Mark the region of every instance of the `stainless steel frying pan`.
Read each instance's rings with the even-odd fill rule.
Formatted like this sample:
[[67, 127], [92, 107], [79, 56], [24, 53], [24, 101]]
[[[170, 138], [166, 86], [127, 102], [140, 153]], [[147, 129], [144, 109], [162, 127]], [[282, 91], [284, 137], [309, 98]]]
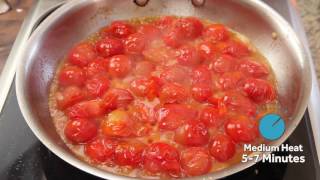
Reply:
[[[59, 62], [72, 46], [74, 44], [114, 20], [119, 19], [126, 19], [138, 17], [164, 15], [195, 16], [223, 23], [248, 37], [268, 59], [274, 71], [278, 84], [278, 91], [281, 105], [286, 109], [285, 113], [288, 117], [285, 134], [279, 139], [270, 143], [270, 145], [279, 145], [284, 142], [297, 126], [305, 112], [310, 91], [311, 83], [310, 69], [305, 50], [288, 23], [273, 10], [262, 2], [258, 0], [207, 0], [204, 6], [196, 6], [188, 0], [152, 0], [143, 7], [139, 7], [131, 0], [75, 0], [67, 3], [46, 18], [34, 32], [23, 50], [16, 76], [16, 87], [19, 105], [27, 123], [35, 134], [50, 150], [70, 164], [91, 174], [108, 179], [132, 179], [103, 171], [76, 158], [62, 141], [56, 132], [51, 119], [48, 108], [48, 95], [50, 83]], [[201, 176], [202, 179], [214, 179], [224, 177], [242, 170], [254, 164], [256, 162], [250, 161], [246, 163], [240, 163], [221, 171]], [[277, 38], [273, 39], [272, 34], [277, 34]]]

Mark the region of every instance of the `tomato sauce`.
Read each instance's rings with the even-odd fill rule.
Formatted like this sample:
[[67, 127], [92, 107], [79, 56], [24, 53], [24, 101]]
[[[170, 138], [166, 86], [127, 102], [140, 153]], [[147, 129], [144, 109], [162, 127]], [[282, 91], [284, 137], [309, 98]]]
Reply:
[[280, 107], [277, 98], [276, 84], [273, 72], [263, 55], [243, 36], [224, 25], [192, 17], [182, 17], [165, 16], [115, 21], [103, 28], [98, 32], [73, 47], [62, 62], [51, 85], [49, 101], [50, 112], [57, 131], [66, 144], [78, 157], [91, 164], [107, 171], [127, 176], [150, 178], [174, 178], [196, 176], [218, 171], [229, 167], [240, 162], [244, 143], [259, 144], [265, 141], [259, 134], [258, 129], [259, 118], [268, 113], [280, 113]]

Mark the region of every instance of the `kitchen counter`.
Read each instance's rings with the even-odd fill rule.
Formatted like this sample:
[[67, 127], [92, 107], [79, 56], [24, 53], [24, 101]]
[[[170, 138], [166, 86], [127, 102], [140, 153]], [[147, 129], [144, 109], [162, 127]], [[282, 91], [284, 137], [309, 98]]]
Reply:
[[[11, 6], [11, 10], [9, 12], [0, 15], [0, 71], [1, 71], [8, 55], [11, 49], [12, 45], [19, 30], [22, 22], [32, 4], [32, 0], [7, 0]], [[320, 82], [320, 0], [297, 0], [298, 7], [300, 11], [305, 27], [308, 37], [313, 58], [315, 62], [316, 69], [319, 82]]]

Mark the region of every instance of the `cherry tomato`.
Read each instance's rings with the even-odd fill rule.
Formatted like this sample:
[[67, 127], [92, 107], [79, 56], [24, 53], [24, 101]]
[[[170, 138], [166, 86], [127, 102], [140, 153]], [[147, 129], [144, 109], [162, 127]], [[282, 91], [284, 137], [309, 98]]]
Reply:
[[218, 51], [215, 47], [211, 42], [203, 42], [197, 45], [197, 53], [198, 53], [200, 58], [203, 60], [211, 60], [216, 58]]
[[84, 118], [92, 118], [102, 116], [105, 112], [101, 101], [99, 100], [90, 100], [88, 101], [83, 101], [76, 104], [68, 108], [66, 111], [67, 116], [71, 119]]
[[139, 63], [138, 61], [135, 67], [135, 70], [134, 71], [135, 75], [144, 77], [147, 76], [151, 75], [151, 74], [155, 69], [155, 65], [148, 61], [140, 61]]
[[192, 87], [191, 92], [194, 99], [200, 102], [204, 102], [205, 101], [210, 97], [212, 96], [213, 92], [212, 93], [212, 89], [209, 85], [201, 83], [199, 83], [192, 85]]
[[207, 128], [203, 122], [195, 120], [191, 120], [182, 126], [178, 128], [175, 132], [175, 141], [181, 144], [189, 146], [200, 146], [205, 145], [208, 143], [209, 139], [209, 133]]
[[84, 84], [86, 79], [86, 75], [84, 71], [80, 68], [76, 66], [64, 66], [61, 70], [59, 76], [59, 84], [63, 86], [69, 86], [71, 85], [80, 86]]
[[129, 54], [141, 54], [142, 52], [145, 48], [148, 42], [148, 40], [146, 36], [144, 34], [140, 33], [136, 33], [132, 34], [125, 39], [124, 44], [125, 52]]
[[258, 78], [267, 76], [269, 73], [268, 68], [263, 65], [257, 62], [250, 60], [245, 60], [241, 62], [239, 66], [239, 70], [245, 74], [250, 76]]
[[177, 48], [183, 44], [184, 44], [185, 40], [185, 38], [184, 38], [182, 33], [177, 30], [173, 29], [174, 30], [171, 30], [163, 35], [163, 40], [166, 45], [173, 48]]
[[175, 130], [186, 122], [190, 120], [192, 120], [196, 119], [197, 115], [197, 111], [194, 109], [186, 105], [180, 104], [165, 104], [164, 106], [159, 109], [158, 110], [156, 115], [159, 123], [159, 127], [162, 129], [169, 130]]
[[99, 75], [99, 74], [88, 80], [87, 81], [85, 85], [87, 93], [89, 97], [99, 97], [101, 96], [108, 90], [110, 82], [107, 76], [105, 75]]
[[113, 110], [119, 108], [126, 108], [134, 99], [133, 95], [128, 91], [124, 89], [117, 88], [113, 88], [113, 89], [108, 90], [106, 94], [104, 95], [103, 99], [103, 103], [106, 110]]
[[180, 66], [171, 66], [167, 68], [160, 74], [160, 79], [164, 82], [178, 83], [183, 84], [188, 84], [189, 80], [190, 73], [189, 75], [189, 73], [184, 67]]
[[214, 62], [213, 66], [213, 70], [218, 73], [223, 73], [227, 72], [232, 71], [235, 69], [235, 65], [237, 62], [237, 60], [231, 56], [229, 55], [222, 55]]
[[134, 27], [128, 23], [124, 21], [116, 21], [112, 22], [109, 30], [112, 36], [113, 35], [115, 37], [120, 38], [124, 38], [135, 32]]
[[159, 29], [163, 31], [167, 30], [172, 24], [174, 22], [175, 18], [172, 16], [164, 16], [162, 17], [161, 17], [154, 22], [154, 25]]
[[229, 110], [240, 113], [245, 113], [248, 115], [255, 115], [256, 113], [256, 105], [250, 101], [251, 100], [237, 92], [234, 92], [230, 91], [232, 92], [226, 92], [226, 93], [222, 100], [224, 102], [222, 102], [228, 109]]
[[223, 54], [224, 53], [231, 55], [231, 56], [239, 58], [247, 56], [250, 54], [250, 51], [246, 45], [241, 42], [235, 41], [230, 41], [228, 42], [227, 42], [226, 46], [223, 50]]
[[88, 78], [89, 77], [93, 77], [97, 75], [98, 74], [106, 74], [108, 69], [109, 63], [109, 59], [97, 58], [97, 59], [89, 63], [86, 70]]
[[159, 64], [164, 63], [162, 64], [168, 63], [168, 59], [169, 60], [173, 61], [171, 60], [175, 59], [175, 51], [171, 49], [166, 46], [162, 45], [157, 46], [157, 45], [155, 42], [156, 45], [151, 46], [145, 49], [142, 53], [145, 58], [146, 59], [148, 60], [156, 63]]
[[141, 25], [138, 29], [138, 33], [140, 33], [144, 35], [147, 39], [149, 41], [151, 41], [160, 37], [160, 30], [155, 26], [151, 24], [143, 24], [145, 25]]
[[259, 79], [249, 78], [244, 81], [244, 87], [243, 85], [244, 90], [250, 98], [254, 101], [258, 103], [264, 103], [269, 102], [275, 99], [276, 95], [276, 93], [271, 83], [265, 80]]
[[109, 37], [107, 37], [101, 40], [96, 43], [96, 51], [103, 57], [108, 57], [116, 55], [121, 54], [124, 52], [124, 48], [122, 43], [121, 40], [115, 38]]
[[83, 43], [76, 45], [70, 52], [68, 58], [68, 60], [73, 64], [82, 67], [86, 66], [89, 62], [95, 59], [97, 55], [96, 54], [94, 48], [88, 43]]
[[180, 160], [182, 169], [184, 170], [187, 175], [192, 176], [202, 175], [208, 173], [211, 167], [212, 161], [211, 163], [211, 158], [208, 152], [208, 150], [202, 147], [191, 147], [182, 151], [180, 156], [181, 156]]
[[177, 149], [170, 145], [162, 142], [158, 142], [150, 145], [146, 148], [143, 154], [143, 158], [144, 158], [143, 162], [144, 166], [143, 167], [147, 170], [153, 173], [163, 172], [167, 173], [172, 176], [175, 177], [180, 173], [179, 153]]
[[122, 110], [115, 110], [108, 114], [108, 116], [102, 122], [101, 128], [102, 128], [103, 133], [107, 136], [124, 137], [128, 137], [133, 135], [132, 126], [134, 125], [132, 120], [129, 116], [127, 112]]
[[200, 63], [200, 61], [195, 48], [193, 46], [185, 45], [176, 50], [176, 58], [179, 64], [187, 66], [191, 66], [196, 65]]
[[125, 55], [117, 55], [110, 58], [109, 67], [108, 71], [111, 76], [116, 77], [123, 77], [127, 75], [131, 69], [131, 61], [129, 57]]
[[180, 33], [184, 34], [182, 35], [188, 38], [196, 38], [202, 34], [203, 26], [202, 22], [196, 18], [192, 17], [187, 17], [185, 18], [180, 18], [176, 20], [173, 24], [173, 27], [179, 31], [179, 33]]
[[147, 98], [152, 100], [154, 98], [158, 95], [158, 90], [160, 87], [160, 86], [156, 79], [152, 77], [148, 78], [139, 78], [132, 81], [130, 85], [130, 89], [135, 95], [143, 97], [147, 97]]
[[258, 131], [258, 127], [257, 123], [253, 120], [252, 120], [245, 116], [237, 116], [228, 120], [225, 125], [225, 132], [231, 137], [233, 141], [237, 142], [241, 142], [248, 143], [252, 142], [257, 138], [259, 134]]
[[236, 151], [235, 145], [230, 137], [226, 135], [222, 134], [219, 134], [214, 137], [213, 138], [210, 144], [209, 149], [211, 155], [217, 160], [221, 162], [224, 162], [228, 160], [233, 157]]
[[92, 160], [95, 162], [99, 163], [104, 162], [107, 160], [113, 160], [115, 152], [115, 148], [117, 147], [117, 142], [114, 140], [106, 138], [98, 138], [85, 145], [85, 149], [84, 151], [87, 156]]
[[209, 127], [213, 127], [217, 128], [221, 126], [223, 124], [224, 120], [223, 116], [217, 108], [210, 106], [205, 106], [207, 107], [203, 108], [200, 114], [200, 121], [204, 123], [205, 125]]
[[154, 124], [156, 120], [155, 117], [155, 113], [153, 109], [154, 108], [149, 107], [143, 103], [135, 103], [131, 110], [131, 114], [130, 114], [133, 119], [139, 122], [146, 123], [150, 123]]
[[142, 161], [142, 154], [144, 150], [145, 146], [144, 144], [138, 141], [131, 141], [127, 142], [122, 142], [116, 147], [115, 154], [115, 161], [118, 165], [125, 166], [130, 166], [135, 167], [139, 166]]
[[89, 141], [94, 138], [97, 134], [98, 128], [94, 121], [92, 121], [85, 119], [77, 119], [75, 120], [69, 120], [66, 125], [64, 131], [65, 135], [71, 142], [76, 144], [85, 143]]
[[164, 84], [160, 91], [160, 95], [159, 93], [160, 99], [161, 101], [167, 103], [178, 103], [186, 101], [187, 97], [188, 99], [188, 94], [186, 90], [182, 85], [175, 83], [168, 83]]
[[192, 77], [192, 83], [195, 84], [201, 83], [209, 85], [213, 84], [212, 83], [212, 77], [211, 73], [208, 68], [205, 67], [205, 66], [201, 66], [193, 70]]
[[239, 83], [244, 77], [244, 75], [240, 72], [237, 71], [233, 72], [229, 72], [225, 73], [219, 78], [218, 82], [222, 89], [226, 90], [230, 89], [234, 89], [238, 87]]
[[211, 24], [205, 28], [204, 33], [205, 38], [215, 42], [218, 41], [224, 41], [228, 39], [229, 37], [229, 33], [227, 29], [224, 25], [220, 24]]
[[57, 105], [59, 109], [64, 109], [84, 99], [85, 98], [85, 94], [79, 87], [75, 86], [68, 86], [70, 87], [66, 87], [62, 92], [58, 92], [56, 93], [56, 97]]

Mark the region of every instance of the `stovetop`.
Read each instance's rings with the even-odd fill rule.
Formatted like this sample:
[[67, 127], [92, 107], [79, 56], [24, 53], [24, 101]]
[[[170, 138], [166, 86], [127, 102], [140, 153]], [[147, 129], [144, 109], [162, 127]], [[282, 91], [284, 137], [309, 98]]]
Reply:
[[[96, 180], [100, 179], [75, 168], [62, 160], [47, 149], [33, 134], [27, 125], [19, 109], [16, 97], [14, 83], [12, 84], [0, 116], [0, 180], [65, 180], [70, 179], [83, 180]], [[320, 179], [320, 169], [316, 146], [314, 133], [311, 125], [315, 125], [311, 121], [310, 117], [315, 118], [313, 114], [309, 117], [310, 107], [304, 116], [301, 122], [295, 131], [285, 143], [291, 145], [303, 145], [305, 151], [296, 153], [296, 155], [306, 157], [305, 163], [293, 164], [295, 163], [259, 163], [245, 170], [224, 179], [227, 180], [239, 180], [243, 179], [250, 180], [297, 180], [295, 179], [313, 180]], [[283, 0], [264, 0], [279, 12], [290, 22], [295, 26], [294, 22], [290, 14], [290, 5], [289, 1]], [[275, 155], [282, 156], [287, 156], [288, 152], [279, 152]]]

